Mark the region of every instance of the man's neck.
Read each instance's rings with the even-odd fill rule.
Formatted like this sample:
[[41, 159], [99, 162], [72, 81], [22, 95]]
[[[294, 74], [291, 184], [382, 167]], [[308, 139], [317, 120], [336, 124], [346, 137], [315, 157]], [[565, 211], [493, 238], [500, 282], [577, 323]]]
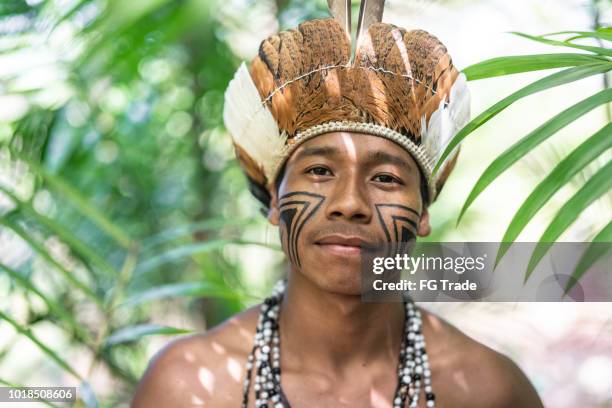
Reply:
[[398, 360], [404, 326], [405, 312], [401, 302], [383, 303], [364, 303], [359, 295], [353, 296], [331, 293], [321, 289], [299, 272], [292, 271], [281, 307], [280, 326], [283, 360], [299, 366], [302, 370], [325, 371], [342, 377], [358, 367], [370, 366], [374, 361], [385, 361], [395, 364]]

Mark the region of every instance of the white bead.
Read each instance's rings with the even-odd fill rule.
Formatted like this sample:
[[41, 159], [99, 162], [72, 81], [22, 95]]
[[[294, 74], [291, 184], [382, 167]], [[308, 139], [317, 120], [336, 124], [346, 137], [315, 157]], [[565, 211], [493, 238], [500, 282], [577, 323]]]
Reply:
[[[253, 384], [257, 396], [256, 407], [261, 408], [268, 407], [268, 399], [272, 402], [274, 407], [283, 408], [279, 395], [270, 396], [270, 391], [280, 388], [281, 378], [280, 374], [274, 374], [271, 368], [280, 368], [280, 339], [278, 330], [271, 327], [278, 327], [278, 316], [280, 312], [280, 305], [285, 288], [279, 284], [275, 286], [280, 288], [274, 296], [272, 306], [270, 306], [265, 321], [263, 311], [267, 308], [262, 307], [258, 327], [254, 336], [255, 350], [248, 356], [246, 367], [251, 371], [254, 361], [257, 368]], [[398, 408], [405, 408], [401, 398], [407, 398], [410, 394], [409, 405], [417, 408], [421, 381], [412, 381], [412, 373], [421, 374], [425, 387], [425, 392], [432, 392], [428, 359], [427, 355], [424, 350], [425, 343], [423, 335], [420, 331], [421, 320], [419, 311], [410, 300], [405, 300], [404, 305], [406, 310], [405, 339], [414, 341], [414, 346], [407, 347], [404, 342], [400, 354], [400, 363], [397, 370], [400, 383], [392, 405]], [[300, 135], [300, 137], [311, 137], [321, 134], [321, 129], [347, 130], [354, 129], [364, 129], [374, 134], [384, 134], [392, 140], [397, 139], [403, 146], [407, 138], [387, 128], [373, 124], [346, 122], [333, 122], [337, 125], [320, 126], [312, 131]], [[247, 377], [243, 384], [244, 394], [248, 393], [251, 382]], [[432, 402], [426, 402], [427, 407], [433, 407]], [[267, 361], [268, 367], [263, 367], [263, 361]]]

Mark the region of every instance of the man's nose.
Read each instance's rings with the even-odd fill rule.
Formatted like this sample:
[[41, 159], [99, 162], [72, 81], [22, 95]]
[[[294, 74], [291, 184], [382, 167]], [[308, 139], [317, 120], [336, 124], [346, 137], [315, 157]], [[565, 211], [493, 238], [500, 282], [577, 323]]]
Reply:
[[372, 215], [371, 205], [367, 189], [366, 183], [359, 179], [358, 175], [352, 174], [337, 181], [331, 194], [327, 199], [326, 216], [330, 219], [343, 219], [347, 221], [357, 222], [366, 224], [370, 222]]

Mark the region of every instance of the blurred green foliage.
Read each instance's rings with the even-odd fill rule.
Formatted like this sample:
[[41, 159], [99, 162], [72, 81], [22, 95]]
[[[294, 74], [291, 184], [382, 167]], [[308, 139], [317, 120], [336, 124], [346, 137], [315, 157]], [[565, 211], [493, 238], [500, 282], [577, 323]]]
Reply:
[[[78, 381], [87, 381], [98, 364], [107, 367], [116, 386], [92, 393], [88, 405], [114, 406], [127, 400], [149, 357], [137, 340], [146, 335], [181, 333], [185, 330], [150, 322], [164, 315], [164, 306], [151, 310], [151, 300], [179, 298], [190, 308], [195, 328], [213, 325], [258, 299], [260, 295], [243, 286], [243, 273], [232, 248], [250, 245], [244, 236], [250, 225], [259, 230], [264, 222], [232, 157], [231, 143], [223, 131], [221, 114], [223, 92], [239, 61], [227, 37], [240, 15], [220, 10], [218, 1], [37, 1], [11, 0], [0, 3], [0, 61], [5, 63], [0, 84], [3, 94], [13, 97], [15, 117], [0, 124], [1, 187], [5, 198], [0, 223], [3, 228], [0, 285], [9, 289], [0, 305], [3, 320], [28, 337]], [[74, 368], [64, 351], [45, 346], [47, 340], [38, 325], [51, 322], [65, 333], [67, 347], [79, 345], [90, 352], [90, 366]], [[10, 317], [19, 314], [14, 301], [18, 296], [26, 299], [25, 318]], [[290, 11], [296, 6], [286, 1], [278, 9], [297, 19], [305, 17]], [[4, 382], [25, 381], [27, 377], [16, 378], [5, 371], [0, 376]], [[238, 13], [258, 8], [248, 3], [235, 2]], [[278, 256], [279, 249], [258, 239], [253, 245], [263, 246]], [[25, 241], [30, 249], [19, 253], [15, 241]], [[23, 71], [19, 66], [24, 60], [31, 62]], [[275, 279], [273, 271], [261, 281]]]
[[[244, 53], [240, 46], [251, 38], [244, 21], [287, 28], [305, 19], [327, 15], [324, 1], [170, 0], [125, 1], [111, 0], [1, 0], [0, 5], [0, 102], [7, 117], [0, 125], [0, 331], [13, 337], [1, 342], [0, 365], [20, 336], [26, 337], [74, 382], [81, 384], [83, 406], [118, 406], [127, 402], [148, 360], [143, 336], [179, 334], [213, 325], [260, 299], [264, 289], [282, 273], [281, 254], [273, 238], [260, 236], [266, 225], [232, 156], [232, 146], [222, 126], [223, 92]], [[256, 248], [270, 254], [262, 262], [271, 269], [263, 276], [253, 276], [254, 264], [242, 265], [238, 254]], [[27, 373], [0, 372], [0, 383], [9, 384], [29, 381]], [[187, 307], [191, 322], [171, 327], [169, 315]], [[446, 231], [455, 227], [450, 217], [440, 223], [429, 240], [442, 240]], [[63, 349], [48, 344], [50, 326], [64, 337]], [[501, 66], [471, 66], [472, 74], [486, 77]], [[99, 386], [94, 375], [102, 367], [111, 380]]]

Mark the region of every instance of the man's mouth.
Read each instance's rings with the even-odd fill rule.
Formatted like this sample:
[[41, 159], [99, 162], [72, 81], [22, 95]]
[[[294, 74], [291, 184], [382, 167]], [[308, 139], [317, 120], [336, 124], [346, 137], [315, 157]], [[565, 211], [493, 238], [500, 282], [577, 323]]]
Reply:
[[363, 246], [368, 245], [368, 242], [357, 236], [348, 236], [336, 234], [330, 234], [318, 240], [314, 243], [324, 250], [340, 256], [351, 256], [360, 255]]

